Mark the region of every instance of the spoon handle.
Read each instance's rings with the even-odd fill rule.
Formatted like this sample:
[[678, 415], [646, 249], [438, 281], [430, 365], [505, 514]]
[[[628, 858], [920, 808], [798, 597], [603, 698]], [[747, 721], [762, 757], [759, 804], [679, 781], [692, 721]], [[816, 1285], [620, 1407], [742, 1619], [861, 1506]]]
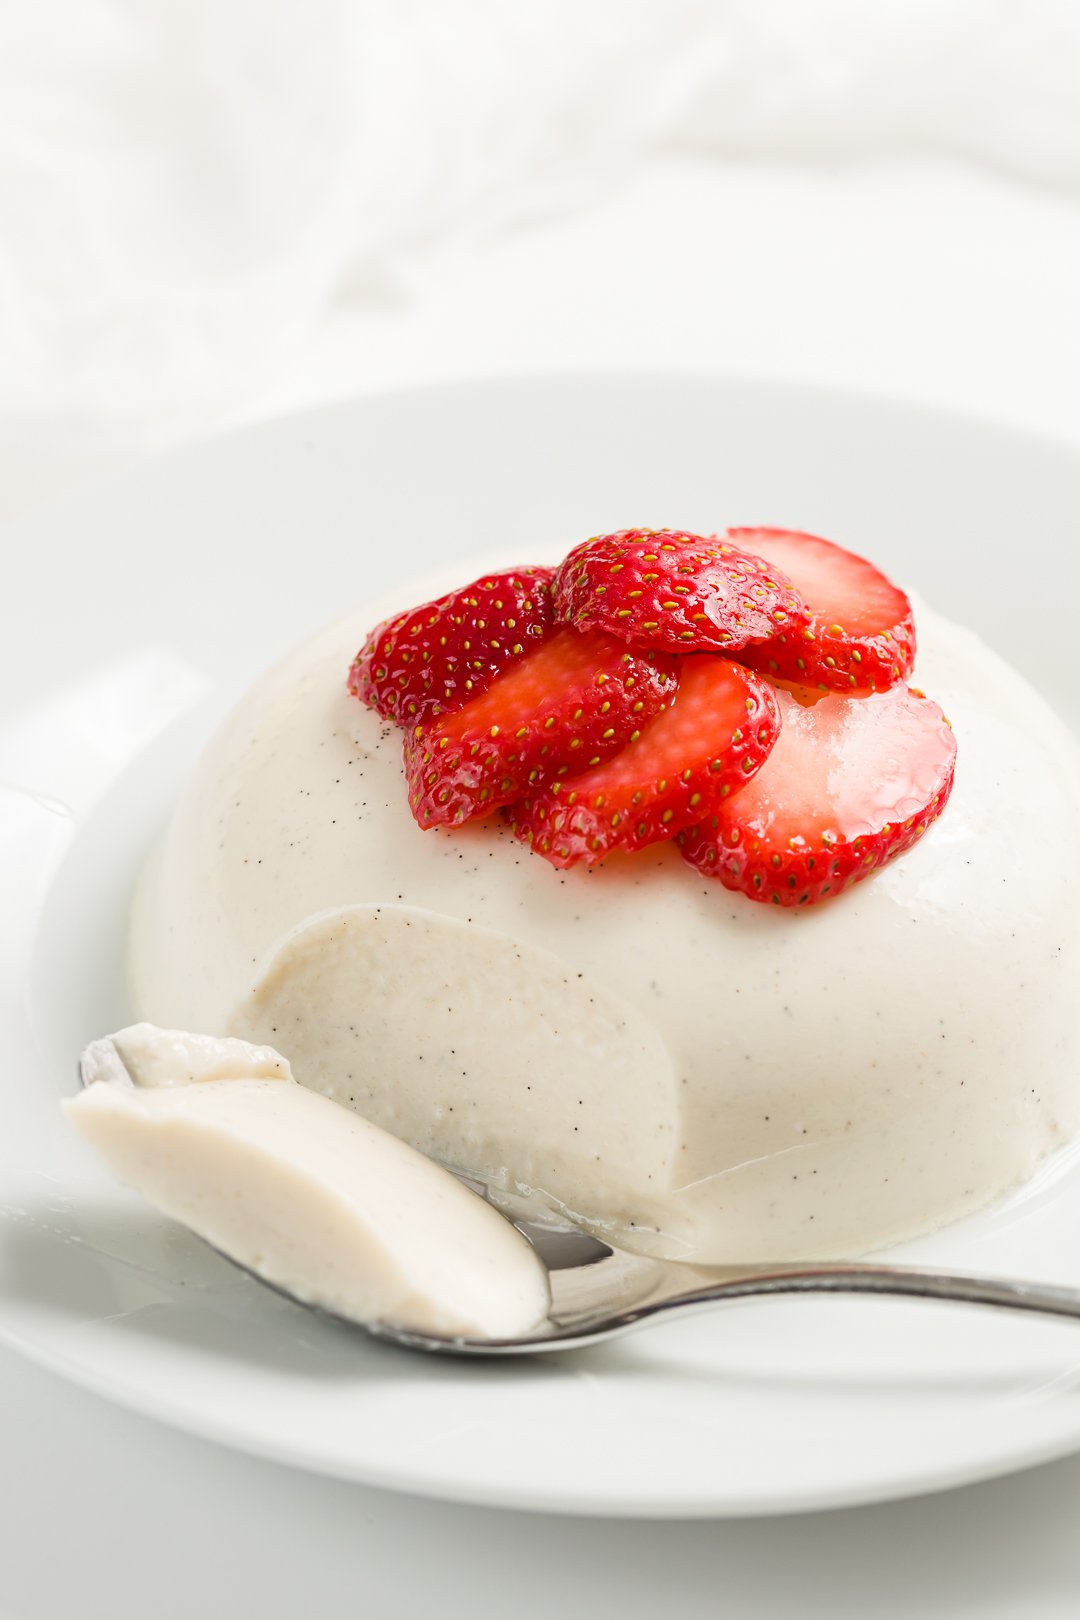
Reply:
[[735, 1298], [768, 1295], [825, 1293], [915, 1297], [934, 1301], [966, 1303], [1017, 1311], [1080, 1319], [1080, 1288], [986, 1275], [942, 1272], [918, 1267], [857, 1264], [808, 1265], [757, 1269], [711, 1282], [656, 1302], [653, 1308], [659, 1311], [704, 1305]]

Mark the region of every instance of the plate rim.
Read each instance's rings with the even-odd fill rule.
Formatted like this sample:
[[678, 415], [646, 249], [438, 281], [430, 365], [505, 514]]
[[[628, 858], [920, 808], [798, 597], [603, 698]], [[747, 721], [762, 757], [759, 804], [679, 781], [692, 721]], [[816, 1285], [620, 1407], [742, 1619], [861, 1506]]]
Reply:
[[1080, 456], [1080, 439], [1063, 428], [1054, 432], [990, 410], [981, 411], [901, 393], [833, 382], [819, 383], [803, 378], [787, 378], [751, 371], [728, 370], [714, 366], [648, 367], [611, 365], [597, 368], [557, 367], [501, 372], [473, 372], [340, 395], [288, 411], [276, 411], [247, 420], [230, 422], [172, 444], [152, 448], [125, 465], [90, 477], [73, 488], [35, 504], [30, 510], [0, 522], [0, 536], [7, 537], [75, 510], [85, 499], [97, 499], [209, 452], [326, 416], [344, 414], [357, 407], [440, 395], [496, 391], [500, 388], [614, 384], [672, 386], [696, 382], [763, 394], [774, 392], [912, 415], [1019, 439], [1030, 445]]
[[642, 1494], [602, 1498], [565, 1484], [556, 1503], [552, 1490], [502, 1489], [497, 1499], [488, 1486], [431, 1481], [420, 1472], [379, 1466], [349, 1467], [307, 1454], [294, 1442], [265, 1442], [246, 1428], [212, 1420], [167, 1399], [154, 1399], [10, 1331], [0, 1319], [0, 1343], [37, 1366], [101, 1400], [175, 1432], [272, 1464], [345, 1483], [464, 1506], [558, 1517], [648, 1521], [772, 1519], [912, 1500], [1012, 1476], [1080, 1453], [1080, 1423], [1073, 1435], [1048, 1444], [1033, 1441], [1005, 1457], [985, 1459], [975, 1466], [959, 1464], [921, 1476], [914, 1469], [898, 1484], [885, 1479], [853, 1489], [844, 1487], [775, 1493], [757, 1500], [718, 1492], [707, 1498], [700, 1492], [685, 1497], [669, 1494], [650, 1500]]

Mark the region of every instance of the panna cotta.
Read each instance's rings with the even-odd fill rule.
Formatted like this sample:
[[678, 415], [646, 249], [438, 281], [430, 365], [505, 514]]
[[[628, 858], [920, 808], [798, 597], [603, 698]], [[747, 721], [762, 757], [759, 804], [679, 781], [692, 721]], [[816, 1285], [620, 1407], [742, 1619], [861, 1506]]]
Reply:
[[545, 1316], [549, 1301], [546, 1273], [533, 1248], [505, 1218], [452, 1176], [393, 1136], [294, 1081], [286, 1061], [271, 1048], [142, 1024], [93, 1045], [84, 1064], [87, 1088], [63, 1105], [69, 1120], [121, 1181], [256, 1275], [302, 1301], [349, 1320], [442, 1336], [496, 1339], [528, 1331]]
[[207, 748], [139, 887], [132, 934], [131, 976], [138, 1015], [158, 1024], [224, 1033], [281, 1050], [300, 1082], [437, 1160], [513, 1193], [529, 1193], [616, 1242], [673, 1258], [716, 1263], [850, 1255], [916, 1234], [972, 1210], [1024, 1177], [1080, 1128], [1080, 1035], [1072, 1004], [1080, 966], [1080, 766], [1074, 741], [1040, 696], [972, 633], [921, 608], [915, 682], [939, 703], [960, 742], [951, 801], [913, 848], [843, 894], [800, 909], [756, 904], [691, 867], [671, 841], [560, 871], [529, 849], [500, 816], [422, 830], [405, 804], [401, 731], [346, 690], [355, 651], [386, 611], [433, 594], [422, 582], [315, 635], [258, 682]]

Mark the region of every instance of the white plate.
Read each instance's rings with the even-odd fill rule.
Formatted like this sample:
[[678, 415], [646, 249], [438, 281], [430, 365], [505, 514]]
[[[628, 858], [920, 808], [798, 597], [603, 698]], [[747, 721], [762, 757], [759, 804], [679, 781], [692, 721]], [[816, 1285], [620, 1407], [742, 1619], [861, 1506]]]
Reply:
[[[788, 523], [848, 539], [1004, 649], [1076, 719], [1080, 678], [1064, 638], [1045, 635], [1048, 605], [1080, 588], [1080, 454], [982, 424], [866, 399], [707, 378], [624, 377], [496, 382], [370, 399], [271, 424], [197, 449], [7, 532], [4, 555], [10, 606], [2, 655], [7, 720], [0, 743], [0, 964], [5, 1070], [0, 1096], [0, 1334], [74, 1380], [185, 1429], [323, 1473], [463, 1500], [597, 1514], [761, 1514], [899, 1496], [1002, 1472], [1080, 1447], [1080, 1328], [912, 1304], [835, 1301], [749, 1304], [579, 1354], [488, 1366], [409, 1356], [318, 1320], [258, 1286], [111, 1185], [65, 1128], [57, 1104], [74, 1086], [75, 1057], [86, 1039], [126, 1020], [121, 947], [130, 884], [142, 853], [210, 725], [242, 684], [304, 631], [414, 569], [514, 542], [523, 561], [545, 541], [630, 524]], [[1080, 1179], [1066, 1157], [1018, 1196], [905, 1252], [909, 1258], [1080, 1280]]]

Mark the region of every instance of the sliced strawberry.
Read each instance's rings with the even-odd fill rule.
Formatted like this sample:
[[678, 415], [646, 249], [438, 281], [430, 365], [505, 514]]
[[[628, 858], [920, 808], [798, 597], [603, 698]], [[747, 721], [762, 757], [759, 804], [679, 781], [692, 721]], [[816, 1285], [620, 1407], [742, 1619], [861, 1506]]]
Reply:
[[388, 719], [407, 726], [457, 707], [486, 689], [495, 676], [543, 642], [553, 627], [549, 568], [529, 567], [486, 575], [460, 589], [380, 624], [368, 637], [350, 669], [347, 686], [354, 695]]
[[685, 858], [703, 873], [754, 899], [787, 906], [808, 904], [845, 889], [911, 847], [944, 808], [952, 787], [956, 746], [952, 730], [937, 704], [913, 689], [901, 686], [860, 700], [831, 696], [807, 707], [785, 691], [776, 694], [784, 721], [780, 737], [764, 768], [743, 792], [681, 835], [680, 842]]
[[556, 617], [581, 629], [601, 628], [634, 644], [678, 652], [717, 651], [732, 653], [752, 643], [772, 640], [779, 630], [808, 624], [809, 614], [796, 589], [779, 569], [739, 548], [725, 537], [706, 538], [682, 531], [637, 529], [595, 537], [571, 551], [555, 573], [554, 588]]
[[741, 792], [764, 763], [779, 733], [779, 710], [769, 684], [722, 658], [703, 654], [678, 660], [679, 686], [673, 704], [656, 715], [618, 755], [588, 771], [528, 794], [508, 812], [515, 834], [557, 867], [596, 863], [612, 850], [632, 851], [672, 835], [717, 808], [733, 794]]
[[915, 627], [909, 598], [867, 560], [820, 537], [793, 531], [739, 528], [728, 531], [729, 540], [758, 554], [788, 574], [812, 611], [809, 624], [785, 626], [770, 642], [750, 648], [739, 657], [751, 668], [825, 691], [839, 691], [848, 696], [887, 689], [907, 679], [915, 658]]
[[611, 636], [559, 628], [534, 652], [494, 679], [486, 691], [459, 708], [405, 734], [404, 759], [411, 808], [420, 827], [455, 825], [518, 799], [531, 786], [552, 781], [599, 764], [637, 737], [641, 727], [671, 701], [678, 687], [672, 658], [630, 651]]

